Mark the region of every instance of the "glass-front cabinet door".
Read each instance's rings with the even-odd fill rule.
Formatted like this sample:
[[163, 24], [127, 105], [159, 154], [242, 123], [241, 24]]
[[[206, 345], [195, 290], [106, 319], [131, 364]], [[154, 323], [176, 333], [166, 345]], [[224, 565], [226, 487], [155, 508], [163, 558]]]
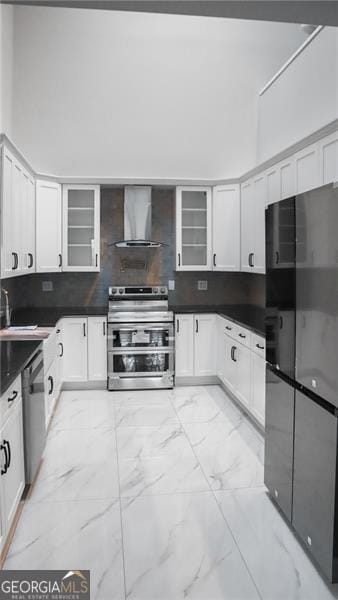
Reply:
[[189, 271], [198, 270], [211, 270], [211, 187], [189, 187], [176, 187], [176, 269]]
[[100, 271], [100, 190], [99, 186], [81, 185], [63, 185], [63, 271]]

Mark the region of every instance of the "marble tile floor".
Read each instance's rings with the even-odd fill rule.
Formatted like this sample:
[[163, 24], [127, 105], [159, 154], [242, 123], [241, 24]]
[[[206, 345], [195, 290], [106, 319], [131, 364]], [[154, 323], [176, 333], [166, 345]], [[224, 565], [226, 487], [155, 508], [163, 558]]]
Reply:
[[169, 391], [133, 392], [79, 391], [62, 393], [47, 440], [42, 467], [31, 495], [26, 502], [5, 563], [4, 569], [91, 569], [91, 600], [326, 600], [338, 598], [338, 586], [329, 586], [323, 579], [267, 495], [263, 482], [264, 445], [262, 436], [219, 386], [177, 388]]

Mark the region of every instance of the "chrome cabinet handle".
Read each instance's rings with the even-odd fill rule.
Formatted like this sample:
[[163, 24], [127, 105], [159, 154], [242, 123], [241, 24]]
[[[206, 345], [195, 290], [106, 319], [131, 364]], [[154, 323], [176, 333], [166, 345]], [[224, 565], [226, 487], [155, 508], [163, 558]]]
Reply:
[[264, 346], [261, 345], [257, 343], [256, 346], [258, 348], [262, 350], [264, 350]]
[[232, 328], [233, 327], [228, 326], [225, 327], [226, 330], [230, 330], [231, 332]]
[[59, 268], [61, 268], [63, 263], [62, 254], [59, 254]]
[[95, 266], [98, 267], [98, 255], [96, 252], [96, 257]]
[[245, 338], [246, 338], [246, 335], [241, 333], [237, 334], [240, 336], [238, 337]]
[[181, 256], [179, 252], [178, 255], [178, 266], [181, 266]]
[[179, 319], [176, 319], [176, 332], [179, 333]]
[[216, 267], [216, 253], [214, 253], [213, 256], [213, 266]]
[[59, 342], [59, 344], [61, 352], [59, 355], [59, 357], [62, 357], [64, 353], [64, 349], [63, 344], [62, 342]]
[[51, 395], [53, 391], [54, 387], [54, 381], [52, 376], [50, 376], [49, 375], [48, 380], [50, 383], [50, 388], [48, 392], [48, 395]]
[[83, 336], [86, 337], [86, 325], [87, 324], [83, 323]]
[[106, 334], [106, 324], [104, 320], [103, 325], [103, 336], [107, 335]]
[[196, 319], [196, 333], [200, 332], [199, 331], [199, 326], [198, 319]]

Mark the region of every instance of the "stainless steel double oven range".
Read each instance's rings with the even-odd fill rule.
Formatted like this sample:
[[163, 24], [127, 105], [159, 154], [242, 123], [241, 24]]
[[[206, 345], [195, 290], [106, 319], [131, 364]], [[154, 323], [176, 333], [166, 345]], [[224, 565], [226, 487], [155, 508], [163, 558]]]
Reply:
[[109, 287], [108, 338], [108, 390], [166, 388], [172, 388], [174, 377], [174, 335], [173, 312], [168, 310], [168, 289], [163, 286], [138, 286], [121, 287]]

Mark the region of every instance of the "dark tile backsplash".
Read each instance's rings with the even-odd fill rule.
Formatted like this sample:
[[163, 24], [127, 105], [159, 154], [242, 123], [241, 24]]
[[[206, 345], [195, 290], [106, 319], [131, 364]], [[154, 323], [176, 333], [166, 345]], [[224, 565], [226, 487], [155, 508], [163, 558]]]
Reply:
[[[8, 289], [12, 308], [25, 307], [78, 306], [103, 306], [107, 304], [107, 289], [109, 285], [148, 284], [148, 285], [167, 284], [169, 279], [175, 279], [175, 291], [171, 292], [169, 298], [172, 304], [252, 304], [264, 307], [265, 297], [265, 276], [245, 273], [199, 272], [175, 272], [175, 190], [165, 189], [152, 189], [152, 218], [153, 224], [152, 239], [166, 243], [162, 248], [117, 248], [111, 243], [123, 239], [124, 220], [123, 215], [123, 188], [102, 188], [101, 193], [101, 273], [52, 273], [28, 275], [2, 281], [2, 285]], [[208, 291], [197, 291], [197, 280], [208, 280]], [[51, 281], [53, 285], [53, 292], [42, 292], [42, 281]]]

